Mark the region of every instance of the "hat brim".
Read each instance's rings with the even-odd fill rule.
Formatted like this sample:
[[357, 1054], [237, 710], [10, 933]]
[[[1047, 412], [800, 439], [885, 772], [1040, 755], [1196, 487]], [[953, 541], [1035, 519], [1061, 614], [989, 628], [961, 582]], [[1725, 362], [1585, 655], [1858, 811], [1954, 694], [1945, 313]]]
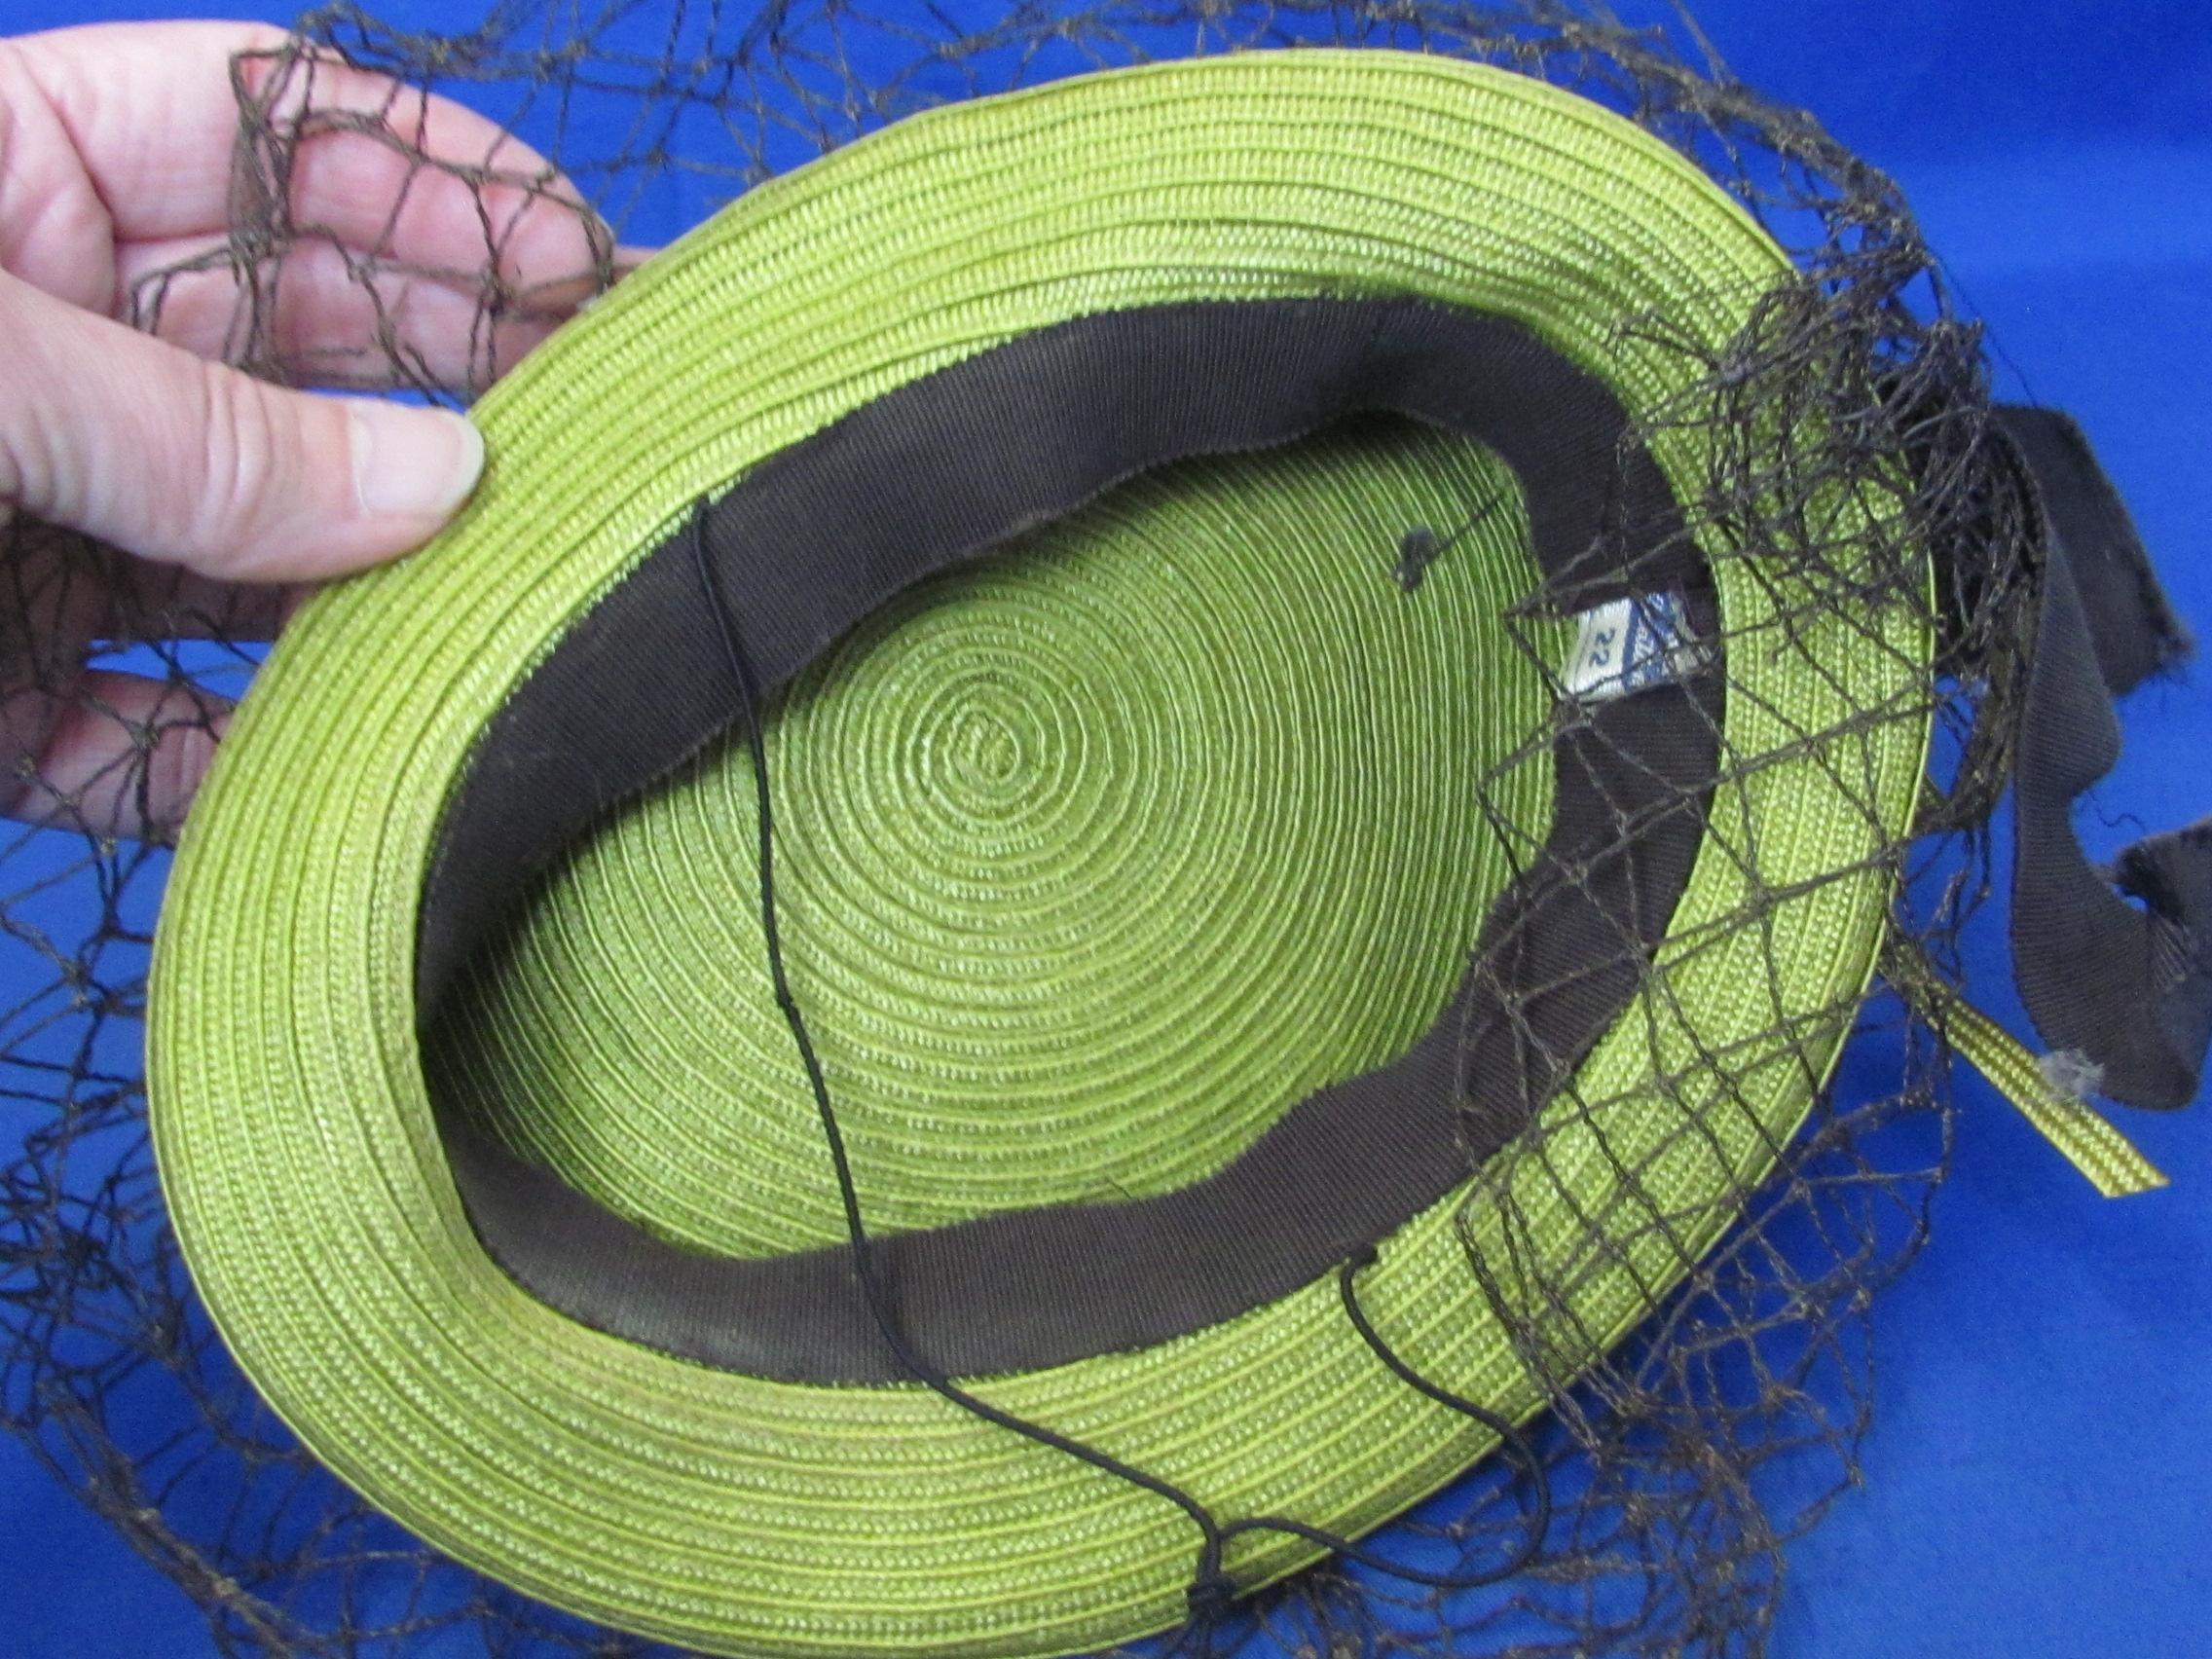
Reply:
[[[177, 863], [158, 940], [148, 1065], [160, 1169], [188, 1261], [225, 1340], [280, 1415], [332, 1468], [426, 1539], [522, 1590], [616, 1625], [719, 1652], [1072, 1652], [1179, 1623], [1193, 1552], [1187, 1522], [1144, 1493], [972, 1420], [916, 1385], [828, 1386], [768, 1381], [687, 1362], [591, 1329], [534, 1299], [485, 1254], [457, 1194], [422, 1065], [416, 1001], [417, 913], [441, 811], [475, 741], [536, 659], [700, 498], [884, 391], [1019, 335], [1102, 310], [1200, 300], [1410, 295], [1516, 320], [1607, 385], [1638, 415], [1694, 384], [1695, 360], [1619, 324], [1648, 314], [1717, 352], [1790, 270], [1772, 240], [1695, 166], [1625, 122], [1555, 89], [1485, 67], [1386, 53], [1294, 51], [1125, 70], [927, 114], [764, 186], [640, 272], [479, 405], [492, 462], [466, 516], [427, 553], [315, 601], [275, 653], [234, 724]], [[1513, 1168], [1516, 1244], [1575, 1292], [1565, 1316], [1602, 1344], [1617, 1340], [1682, 1272], [1681, 1238], [1638, 1208], [1657, 1200], [1707, 1243], [1802, 1119], [1873, 969], [1891, 880], [1876, 861], [1910, 820], [1928, 742], [1924, 619], [1792, 616], [1788, 580], [1709, 550], [1730, 654], [1724, 742], [1732, 762], [1657, 969], [1668, 990], [1617, 1023], [1582, 1063], [1568, 1103], [1534, 1126], [1547, 1150]], [[1382, 1374], [1322, 1279], [1258, 1310], [1156, 1346], [991, 1381], [992, 1401], [1168, 1477], [1226, 1515], [1279, 1514], [1354, 1534], [1398, 1512], [1491, 1450], [1492, 1436]], [[1469, 1286], [1461, 1230], [1497, 1248], [1497, 1196], [1459, 1192], [1391, 1236], [1363, 1286], [1373, 1319], [1424, 1375], [1514, 1417], [1540, 1404], [1504, 1330]], [[1252, 1537], [1230, 1562], [1245, 1582], [1287, 1572], [1313, 1553], [1298, 1539]], [[1695, 426], [1660, 429], [1651, 451], [1687, 498], [1707, 463]]]

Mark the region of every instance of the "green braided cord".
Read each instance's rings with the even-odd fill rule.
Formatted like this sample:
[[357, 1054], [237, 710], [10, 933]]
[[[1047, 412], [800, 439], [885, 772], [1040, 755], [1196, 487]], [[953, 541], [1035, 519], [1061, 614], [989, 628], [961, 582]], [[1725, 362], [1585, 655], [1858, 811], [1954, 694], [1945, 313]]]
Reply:
[[1884, 974], [1928, 1009], [1949, 1045], [2016, 1109], [2028, 1123], [2105, 1198], [2134, 1197], [2168, 1187], [2169, 1179], [2120, 1129], [2080, 1094], [2061, 1088], [2026, 1046], [1969, 1001], [1928, 961], [1919, 947], [1894, 938], [1885, 948]]
[[[1695, 364], [1618, 323], [1649, 314], [1717, 350], [1788, 264], [1693, 166], [1594, 105], [1497, 70], [1388, 53], [1309, 51], [1144, 67], [931, 113], [753, 192], [565, 330], [479, 406], [493, 461], [478, 499], [440, 544], [309, 606], [242, 707], [180, 854], [158, 941], [149, 1058], [158, 1155], [181, 1240], [217, 1325], [273, 1405], [325, 1461], [425, 1538], [526, 1591], [607, 1622], [721, 1653], [1049, 1654], [1093, 1647], [1177, 1623], [1197, 1541], [1186, 1519], [1126, 1484], [983, 1425], [917, 1387], [802, 1387], [707, 1370], [586, 1330], [533, 1300], [482, 1255], [446, 1172], [425, 1091], [412, 997], [415, 908], [441, 803], [483, 725], [558, 634], [703, 495], [890, 387], [1030, 329], [1113, 307], [1216, 298], [1412, 293], [1516, 316], [1645, 410], [1695, 379]], [[1450, 790], [1544, 725], [1542, 680], [1481, 612], [1528, 584], [1526, 560], [1493, 535], [1456, 545], [1409, 598], [1383, 575], [1410, 510], [1439, 521], [1494, 467], [1471, 447], [1434, 440], [1382, 457], [1341, 439], [1302, 458], [1217, 463], [1113, 498], [1042, 549], [903, 602], [816, 675], [777, 721], [799, 992], [851, 1085], [863, 1189], [901, 1223], [1181, 1179], [1217, 1163], [1319, 1078], [1388, 1056], [1438, 1006], [1499, 871], [1448, 810]], [[1511, 1176], [1521, 1230], [1583, 1330], [1617, 1336], [1686, 1266], [1621, 1198], [1616, 1160], [1686, 1214], [1755, 1180], [1810, 1103], [1873, 962], [1890, 886], [1868, 859], [1905, 829], [1927, 741], [1919, 620], [1769, 623], [1799, 597], [1722, 560], [1731, 758], [1654, 997], [1599, 1044], [1575, 1081], [1592, 1113], [1562, 1100]], [[668, 1233], [751, 1252], [826, 1238], [825, 1173], [803, 1174], [796, 1100], [755, 1096], [789, 1063], [732, 1005], [752, 982], [743, 777], [712, 760], [581, 851], [524, 928], [525, 967], [473, 988], [437, 1042], [502, 1132]], [[1326, 1277], [1272, 1306], [1162, 1346], [979, 1384], [993, 1402], [1173, 1480], [1227, 1518], [1272, 1512], [1355, 1533], [1397, 1512], [1488, 1451], [1492, 1437], [1389, 1378], [1346, 1323]], [[1538, 1403], [1504, 1331], [1468, 1282], [1456, 1195], [1386, 1240], [1362, 1299], [1391, 1346], [1448, 1388], [1517, 1414]], [[1284, 712], [1252, 706], [1228, 661], [1130, 653], [1138, 627], [1237, 640]], [[1158, 894], [1056, 937], [1055, 866]], [[652, 1132], [629, 1124], [623, 1070], [667, 1067], [687, 1034], [689, 1066]], [[955, 863], [967, 834], [995, 872], [1023, 856], [1036, 830], [1039, 883], [996, 900]], [[1314, 1014], [1291, 1054], [1233, 1021], [1274, 997]], [[973, 919], [1026, 930], [1005, 961], [1048, 983], [992, 980], [989, 939], [939, 954]], [[700, 1182], [752, 1157], [791, 1190], [708, 1205]], [[1302, 545], [1272, 499], [1300, 491], [1360, 549]], [[1243, 1538], [1229, 1565], [1248, 1584], [1310, 1558], [1296, 1539]], [[1653, 452], [1688, 497], [1702, 474], [1697, 436], [1671, 431]], [[978, 1089], [992, 1067], [1074, 1082], [1061, 1099]], [[1211, 548], [1204, 587], [1142, 600], [1178, 559]], [[1541, 822], [1548, 783], [1539, 765], [1502, 794], [1523, 826]], [[1175, 775], [1152, 800], [1113, 768], [1142, 751]], [[1310, 951], [1375, 950], [1374, 986]], [[1463, 1225], [1497, 1245], [1496, 1195], [1478, 1194]], [[884, 897], [874, 920], [842, 907], [866, 884]], [[929, 903], [896, 929], [899, 881]], [[973, 971], [974, 1008], [938, 1006]], [[1089, 708], [1102, 676], [1131, 702]], [[1330, 827], [1352, 799], [1381, 822]], [[862, 732], [845, 758], [815, 739]]]

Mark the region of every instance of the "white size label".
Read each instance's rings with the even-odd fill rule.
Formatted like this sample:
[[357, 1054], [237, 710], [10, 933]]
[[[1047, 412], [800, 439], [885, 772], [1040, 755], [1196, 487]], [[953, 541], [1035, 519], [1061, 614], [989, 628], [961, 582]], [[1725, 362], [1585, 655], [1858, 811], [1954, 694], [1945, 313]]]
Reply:
[[1685, 602], [1676, 593], [1659, 593], [1623, 598], [1579, 613], [1575, 644], [1561, 677], [1564, 693], [1582, 702], [1605, 701], [1657, 685], [1675, 683], [1701, 669], [1710, 658], [1710, 648], [1691, 632]]

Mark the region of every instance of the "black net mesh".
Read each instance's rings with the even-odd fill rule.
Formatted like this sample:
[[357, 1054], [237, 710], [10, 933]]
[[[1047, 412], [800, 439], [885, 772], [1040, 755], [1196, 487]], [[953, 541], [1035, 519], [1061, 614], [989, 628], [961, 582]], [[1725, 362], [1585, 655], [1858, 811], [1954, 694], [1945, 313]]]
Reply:
[[[1685, 515], [1761, 571], [1790, 573], [1781, 628], [1812, 611], [1867, 618], [1867, 649], [1890, 650], [1878, 615], [1928, 614], [1945, 643], [1936, 674], [1915, 667], [1910, 695], [1802, 738], [1846, 782], [1857, 735], [1936, 712], [1949, 795], [1929, 794], [1915, 837], [1883, 832], [1872, 856], [1904, 930], [1947, 972], [1958, 927], [1986, 888], [1977, 826], [2004, 772], [2021, 639], [2028, 524], [1990, 461], [1979, 338], [1950, 312], [1896, 188], [1800, 114], [1733, 82], [1683, 19], [1641, 31], [1582, 7], [1167, 0], [749, 5], [709, 0], [500, 0], [478, 25], [431, 35], [390, 28], [358, 5], [330, 6], [240, 63], [235, 223], [226, 244], [139, 284], [133, 315], [150, 326], [166, 305], [231, 303], [227, 355], [260, 375], [317, 386], [389, 386], [463, 404], [630, 257], [759, 180], [923, 106], [1142, 58], [1330, 41], [1418, 49], [1497, 63], [1594, 96], [1696, 160], [1764, 220], [1803, 273], [1656, 423], [1708, 430], [1715, 461]], [[250, 673], [287, 597], [205, 593], [28, 522], [10, 528], [0, 631], [11, 812], [29, 823], [0, 846], [0, 903], [11, 1002], [0, 1021], [10, 1155], [0, 1192], [0, 1415], [47, 1466], [205, 1609], [221, 1651], [300, 1655], [645, 1653], [646, 1646], [531, 1603], [421, 1546], [317, 1467], [235, 1371], [197, 1302], [165, 1220], [145, 1127], [140, 1023], [153, 918], [166, 866], [164, 766], [189, 767]], [[1556, 1509], [1535, 1561], [1493, 1589], [1448, 1593], [1326, 1564], [1241, 1605], [1208, 1641], [1314, 1655], [1758, 1653], [1775, 1615], [1785, 1544], [1851, 1482], [1870, 1405], [1869, 1303], [1920, 1245], [1949, 1147], [1939, 1029], [1908, 1000], [1884, 992], [1820, 1012], [1800, 1035], [1855, 1024], [1843, 1067], [1764, 1183], [1686, 1214], [1623, 1176], [1623, 1213], [1569, 1272], [1596, 1274], [1639, 1233], [1675, 1241], [1688, 1273], [1615, 1348], [1567, 1316], [1569, 1284], [1523, 1245], [1513, 1218], [1467, 1265], [1551, 1397], [1534, 1432]], [[393, 259], [298, 211], [293, 180], [313, 146], [351, 142], [387, 153], [392, 220], [427, 174], [460, 180], [482, 201], [481, 240], [432, 267]], [[1393, 1524], [1434, 1563], [1496, 1561], [1527, 1524], [1528, 1477], [1498, 1462]], [[362, 296], [359, 349], [304, 360], [286, 337], [285, 271], [336, 258]], [[123, 722], [129, 753], [98, 776], [56, 776], [38, 759], [68, 721]], [[444, 150], [426, 139], [424, 91], [479, 108], [518, 143]], [[465, 353], [425, 351], [410, 324], [429, 292], [474, 315]], [[568, 268], [519, 270], [511, 250], [551, 214], [572, 225]], [[1973, 548], [1972, 593], [1929, 595], [1923, 548]], [[1493, 1199], [1550, 1147], [1532, 1131], [1481, 1167]], [[160, 682], [159, 703], [123, 708], [102, 693], [116, 666]], [[1729, 929], [1760, 928], [1780, 899], [1762, 886]], [[1840, 541], [1831, 506], [1840, 492], [1872, 506]], [[1665, 339], [1668, 318], [1622, 317], [1622, 330]], [[150, 823], [154, 840], [113, 838], [119, 816]], [[1580, 1099], [1588, 1116], [1635, 1104]]]

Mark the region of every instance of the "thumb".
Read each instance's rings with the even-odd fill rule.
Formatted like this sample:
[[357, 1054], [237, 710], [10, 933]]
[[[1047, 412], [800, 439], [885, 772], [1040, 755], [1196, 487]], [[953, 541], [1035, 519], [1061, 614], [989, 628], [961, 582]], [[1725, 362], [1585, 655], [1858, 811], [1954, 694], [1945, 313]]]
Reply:
[[482, 438], [461, 416], [371, 399], [317, 396], [274, 387], [68, 305], [0, 273], [0, 502], [135, 553], [225, 580], [307, 582], [334, 577], [408, 551], [432, 536], [472, 491], [483, 464]]

